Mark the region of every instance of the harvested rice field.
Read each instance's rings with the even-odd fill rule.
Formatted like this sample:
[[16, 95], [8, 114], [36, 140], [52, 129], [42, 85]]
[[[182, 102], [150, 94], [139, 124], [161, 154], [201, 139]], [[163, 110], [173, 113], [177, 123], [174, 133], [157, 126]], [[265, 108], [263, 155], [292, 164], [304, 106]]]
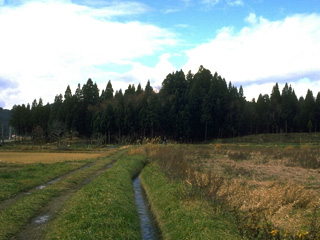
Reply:
[[90, 153], [76, 153], [72, 152], [68, 153], [64, 152], [60, 153], [40, 152], [0, 152], [0, 163], [15, 163], [24, 164], [43, 163], [47, 164], [50, 163], [70, 161], [77, 161], [87, 159], [93, 159], [106, 156], [109, 152], [94, 153], [88, 152]]

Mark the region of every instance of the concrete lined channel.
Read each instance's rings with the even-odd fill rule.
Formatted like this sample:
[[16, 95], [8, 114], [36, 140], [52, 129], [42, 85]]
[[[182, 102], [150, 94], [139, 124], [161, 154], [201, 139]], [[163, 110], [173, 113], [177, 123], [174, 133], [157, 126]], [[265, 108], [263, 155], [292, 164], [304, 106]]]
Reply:
[[147, 198], [146, 197], [143, 187], [141, 185], [140, 181], [139, 176], [133, 180], [133, 184], [135, 195], [135, 200], [140, 219], [141, 230], [142, 234], [142, 239], [145, 240], [156, 240], [161, 239], [160, 234], [160, 232], [150, 210]]

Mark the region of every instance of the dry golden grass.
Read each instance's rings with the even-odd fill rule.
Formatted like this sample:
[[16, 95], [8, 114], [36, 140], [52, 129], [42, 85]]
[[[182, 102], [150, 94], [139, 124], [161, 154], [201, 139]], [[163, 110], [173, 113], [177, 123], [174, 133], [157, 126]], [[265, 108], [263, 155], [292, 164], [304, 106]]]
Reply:
[[234, 207], [236, 207], [246, 212], [253, 211], [262, 213], [271, 221], [273, 225], [291, 232], [296, 232], [305, 226], [309, 226], [310, 217], [315, 207], [320, 207], [320, 202], [319, 195], [313, 191], [306, 189], [301, 185], [268, 181], [270, 182], [257, 182], [238, 179], [233, 179], [226, 182], [220, 189], [218, 195], [223, 198], [225, 202]]
[[145, 157], [146, 153], [146, 149], [147, 148], [140, 146], [139, 147], [131, 148], [128, 153], [129, 156], [136, 155], [144, 155]]
[[[230, 146], [228, 152], [217, 157], [211, 161], [206, 161], [201, 166], [211, 170], [225, 177], [225, 181], [219, 190], [218, 195], [224, 202], [233, 207], [236, 207], [246, 212], [253, 211], [263, 213], [273, 225], [291, 232], [296, 232], [304, 228], [310, 224], [312, 212], [316, 208], [320, 208], [320, 170], [300, 167], [299, 161], [308, 161], [311, 156], [318, 156], [319, 150], [306, 146], [298, 147], [290, 146], [283, 148], [246, 148]], [[297, 164], [288, 164], [288, 162], [296, 162]], [[243, 157], [247, 154], [248, 158]]]
[[[309, 228], [314, 208], [320, 209], [320, 170], [315, 162], [319, 161], [320, 152], [319, 148], [307, 146], [267, 147], [255, 147], [229, 144], [217, 145], [183, 146], [170, 146], [164, 147], [150, 146], [146, 149], [150, 158], [160, 158], [163, 162], [173, 158], [173, 164], [169, 164], [167, 171], [183, 176], [187, 184], [206, 188], [206, 193], [213, 200], [218, 199], [226, 205], [236, 208], [248, 213], [255, 212], [263, 214], [272, 225], [283, 230], [295, 233]], [[181, 159], [182, 157], [188, 161], [187, 166]], [[312, 159], [314, 164], [305, 164]], [[193, 170], [192, 175], [190, 166]]]
[[60, 153], [40, 152], [0, 152], [0, 163], [20, 163], [24, 164], [41, 163], [52, 163], [56, 162], [73, 161], [88, 159], [92, 159], [100, 157], [106, 156], [106, 153]]

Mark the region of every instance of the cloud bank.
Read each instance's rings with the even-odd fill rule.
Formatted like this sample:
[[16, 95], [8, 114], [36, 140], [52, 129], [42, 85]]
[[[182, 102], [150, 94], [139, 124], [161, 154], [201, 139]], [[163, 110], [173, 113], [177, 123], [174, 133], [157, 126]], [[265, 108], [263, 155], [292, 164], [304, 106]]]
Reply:
[[[0, 107], [10, 108], [15, 104], [31, 103], [35, 99], [43, 98], [44, 103], [53, 102], [55, 94], [64, 93], [68, 84], [74, 92], [78, 83], [84, 84], [89, 77], [97, 82], [100, 89], [104, 89], [109, 79], [115, 89], [126, 89], [128, 85], [141, 83], [144, 88], [148, 78], [154, 87], [159, 87], [166, 75], [176, 70], [173, 59], [189, 46], [183, 38], [183, 31], [188, 25], [179, 25], [180, 33], [148, 23], [131, 20], [138, 15], [148, 13], [153, 10], [141, 3], [133, 1], [89, 1], [85, 0], [71, 1], [58, 0], [54, 1], [27, 1], [13, 0], [10, 6], [0, 0], [0, 66]], [[201, 64], [213, 72], [217, 71], [223, 77], [237, 86], [242, 85], [247, 99], [257, 98], [259, 93], [270, 94], [273, 86], [277, 81], [282, 89], [285, 82], [290, 83], [299, 97], [305, 95], [309, 87], [315, 95], [320, 91], [320, 14], [304, 14], [292, 15], [276, 22], [250, 12], [243, 20], [244, 27], [237, 31], [231, 26], [226, 26], [220, 29], [207, 29], [208, 32], [216, 32], [215, 38], [185, 51], [183, 70], [187, 73], [190, 69], [195, 73]], [[212, 6], [223, 3], [233, 7], [245, 6], [242, 0], [180, 0], [187, 5], [195, 3]], [[140, 59], [147, 59], [152, 58], [153, 65]]]
[[15, 94], [5, 97], [6, 105], [1, 107], [11, 108], [13, 104], [19, 104], [31, 102], [35, 98], [45, 97], [44, 102], [52, 102], [55, 94], [63, 93], [68, 84], [75, 87], [78, 82], [83, 83], [90, 77], [95, 81], [105, 83], [101, 88], [105, 87], [109, 77], [107, 74], [113, 70], [105, 68], [109, 63], [121, 65], [129, 65], [134, 69], [137, 64], [135, 60], [140, 57], [151, 55], [162, 51], [166, 47], [175, 45], [177, 41], [174, 33], [151, 24], [147, 24], [136, 21], [121, 22], [112, 19], [113, 17], [133, 14], [132, 6], [140, 12], [148, 11], [142, 4], [131, 2], [124, 3], [119, 1], [119, 5], [110, 5], [99, 9], [91, 7], [60, 1], [30, 1], [26, 3], [9, 7], [0, 7], [0, 30], [1, 34], [0, 43], [0, 77], [4, 78], [16, 83], [17, 87]]
[[[276, 82], [283, 83], [286, 81], [291, 82], [298, 96], [305, 95], [308, 88], [314, 91], [315, 95], [320, 89], [320, 14], [303, 14], [290, 16], [280, 21], [270, 21], [262, 17], [258, 17], [252, 12], [244, 21], [249, 24], [237, 32], [231, 27], [225, 27], [219, 30], [215, 39], [208, 42], [186, 52], [189, 60], [183, 68], [184, 70], [191, 69], [196, 72], [200, 64], [212, 71], [216, 71], [228, 81], [238, 85], [242, 84], [248, 100], [253, 97], [257, 98], [259, 93], [271, 93], [272, 87]], [[307, 85], [300, 79], [308, 79], [309, 84]], [[264, 88], [268, 85], [268, 89]]]

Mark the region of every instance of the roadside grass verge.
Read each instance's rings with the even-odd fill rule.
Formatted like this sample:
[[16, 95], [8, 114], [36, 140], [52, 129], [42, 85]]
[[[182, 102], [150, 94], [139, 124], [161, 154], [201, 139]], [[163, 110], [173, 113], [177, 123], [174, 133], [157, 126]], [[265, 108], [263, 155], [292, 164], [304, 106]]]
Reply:
[[97, 159], [92, 165], [79, 171], [75, 172], [67, 177], [45, 188], [38, 191], [32, 193], [14, 202], [10, 205], [2, 210], [0, 210], [0, 239], [10, 239], [27, 223], [35, 216], [40, 213], [43, 207], [52, 199], [62, 194], [66, 191], [70, 189], [75, 189], [93, 174], [97, 171], [104, 168], [114, 160], [120, 154], [116, 154], [113, 158]]
[[90, 160], [85, 161], [69, 162], [64, 162], [48, 164], [39, 163], [27, 165], [15, 164], [0, 164], [0, 202], [4, 200], [14, 196], [18, 193], [22, 191], [26, 191], [52, 180], [66, 173], [77, 169], [87, 164]]
[[134, 156], [127, 156], [117, 161], [114, 166], [97, 178], [81, 189], [69, 199], [64, 208], [56, 219], [53, 220], [43, 239], [80, 239], [84, 240], [89, 239], [141, 239], [141, 233], [139, 216], [135, 204], [134, 191], [132, 182], [132, 178], [138, 174], [145, 165], [146, 157], [136, 155]]
[[158, 165], [155, 162], [146, 166], [143, 170], [140, 176], [141, 182], [146, 191], [147, 196], [151, 205], [151, 208], [156, 218], [163, 237], [163, 239], [240, 239], [237, 230], [236, 222], [231, 213], [223, 209], [217, 204], [213, 204], [204, 197], [200, 192], [183, 182], [167, 178]]

